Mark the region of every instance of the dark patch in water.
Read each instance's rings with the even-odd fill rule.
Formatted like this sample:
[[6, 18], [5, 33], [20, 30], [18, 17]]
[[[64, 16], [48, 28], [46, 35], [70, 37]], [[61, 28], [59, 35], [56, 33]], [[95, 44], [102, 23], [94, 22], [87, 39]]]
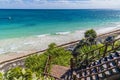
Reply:
[[27, 24], [23, 25], [23, 26], [28, 27], [36, 26], [36, 24], [32, 23]]

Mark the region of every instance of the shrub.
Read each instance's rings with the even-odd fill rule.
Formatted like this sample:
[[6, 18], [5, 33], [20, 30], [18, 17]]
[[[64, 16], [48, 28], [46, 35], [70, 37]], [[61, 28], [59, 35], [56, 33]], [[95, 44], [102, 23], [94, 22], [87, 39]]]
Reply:
[[3, 75], [4, 74], [0, 73], [0, 80], [3, 80]]
[[63, 66], [69, 66], [69, 61], [71, 57], [71, 53], [63, 48], [64, 47], [56, 47], [57, 45], [53, 43], [51, 44], [50, 44], [48, 49], [44, 54], [52, 55], [50, 56], [54, 59], [52, 59], [52, 64], [55, 64]]
[[91, 29], [89, 30], [87, 30], [84, 34], [86, 39], [87, 38], [96, 38], [97, 36], [97, 32], [96, 34], [95, 30]]
[[63, 66], [69, 66], [69, 61], [71, 57], [71, 53], [70, 52], [65, 50], [64, 48], [60, 47], [55, 47], [58, 46], [54, 43], [52, 43], [51, 45], [50, 43], [48, 50], [42, 54], [38, 55], [33, 55], [27, 58], [26, 58], [25, 62], [25, 66], [30, 69], [34, 72], [41, 73], [43, 73], [45, 66], [46, 61], [49, 54], [52, 58], [52, 63], [50, 64], [55, 64]]
[[25, 69], [20, 67], [16, 67], [14, 68], [13, 68], [9, 70], [4, 74], [0, 73], [0, 80], [55, 80], [53, 78], [49, 77], [44, 77], [41, 75], [40, 74], [38, 75], [30, 70], [31, 69]]
[[26, 58], [25, 62], [25, 66], [30, 69], [34, 72], [37, 72], [38, 74], [43, 72], [44, 70], [45, 64], [47, 59], [47, 55], [43, 54], [39, 54], [41, 55], [34, 55], [30, 56], [27, 58]]
[[87, 38], [87, 43], [90, 45], [96, 44], [95, 38], [97, 37], [97, 32], [96, 34], [95, 30], [91, 29], [89, 30], [88, 30], [84, 33], [86, 40]]
[[[5, 78], [5, 80], [34, 80], [32, 79], [36, 77], [33, 77], [33, 74], [36, 74], [34, 73], [29, 69], [25, 69], [20, 67], [16, 67], [14, 68], [13, 68], [9, 70], [4, 74]], [[36, 79], [37, 80], [37, 76]]]

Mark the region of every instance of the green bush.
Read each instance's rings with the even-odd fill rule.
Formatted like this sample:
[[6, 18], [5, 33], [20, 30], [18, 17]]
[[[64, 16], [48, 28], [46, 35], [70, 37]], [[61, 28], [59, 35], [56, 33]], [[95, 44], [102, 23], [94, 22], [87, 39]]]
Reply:
[[91, 29], [89, 30], [87, 30], [84, 34], [85, 38], [87, 39], [87, 43], [90, 45], [96, 44], [95, 38], [97, 37], [97, 32], [96, 34], [95, 30]]
[[25, 62], [25, 66], [30, 69], [34, 72], [41, 73], [43, 73], [45, 66], [46, 61], [49, 55], [50, 55], [52, 59], [52, 63], [50, 64], [55, 64], [63, 66], [69, 66], [70, 62], [69, 64], [69, 61], [71, 57], [71, 53], [63, 48], [61, 47], [56, 47], [58, 46], [54, 43], [52, 43], [51, 45], [50, 43], [48, 50], [42, 54], [38, 55], [33, 55], [27, 58], [26, 58]]
[[61, 47], [56, 47], [57, 45], [56, 46], [53, 42], [51, 45], [50, 43], [48, 50], [44, 53], [47, 54], [52, 55], [50, 56], [54, 59], [52, 59], [52, 64], [55, 64], [63, 66], [69, 66], [69, 61], [71, 57], [71, 53], [63, 48]]
[[96, 34], [95, 30], [91, 29], [89, 30], [87, 30], [84, 34], [85, 38], [96, 38], [97, 36], [97, 32]]
[[43, 54], [39, 54], [41, 55], [34, 55], [30, 56], [27, 58], [26, 58], [25, 62], [25, 66], [34, 72], [37, 72], [38, 74], [43, 72], [44, 70], [45, 64], [47, 59], [47, 55]]
[[5, 74], [0, 73], [0, 80], [55, 80], [53, 78], [49, 77], [44, 77], [41, 75], [40, 74], [38, 75], [30, 70], [31, 69], [25, 69], [20, 67], [16, 67], [14, 68], [13, 68], [4, 73]]
[[0, 80], [3, 80], [3, 76], [1, 72], [0, 75]]
[[35, 78], [35, 80], [37, 80], [37, 76], [36, 78], [34, 77], [33, 76], [33, 74], [36, 74], [34, 73], [29, 69], [25, 69], [20, 67], [15, 67], [17, 68], [13, 68], [9, 70], [4, 74], [5, 78], [5, 80], [34, 80], [32, 79]]
[[[81, 47], [83, 48], [80, 48], [76, 51], [79, 53], [80, 53], [78, 57], [79, 57], [80, 60], [85, 60], [83, 59], [89, 58], [94, 55], [94, 56], [99, 54], [98, 53], [98, 52], [95, 53], [91, 52], [93, 53], [88, 53], [89, 52], [98, 48], [104, 45], [102, 44], [97, 44], [99, 45], [94, 45], [88, 46], [86, 45]], [[100, 53], [103, 53], [104, 49], [102, 49], [101, 48]], [[88, 54], [86, 54], [87, 52]], [[85, 56], [82, 56], [83, 55]]]
[[[77, 62], [78, 68], [80, 64], [80, 60], [81, 62], [87, 60], [88, 60], [89, 63], [94, 62], [92, 61], [99, 60], [102, 56], [103, 58], [104, 52], [106, 57], [109, 53], [107, 53], [109, 52], [105, 53], [105, 50], [107, 51], [112, 50], [112, 51], [110, 52], [119, 51], [120, 49], [119, 47], [117, 50], [113, 50], [111, 49], [113, 48], [112, 43], [110, 46], [110, 43], [107, 47], [107, 48], [106, 50], [104, 46], [103, 48], [102, 46], [105, 44], [95, 44], [97, 45], [86, 46], [88, 45], [82, 46], [82, 47], [77, 49], [76, 52], [79, 53], [77, 60], [78, 60], [78, 64]], [[116, 41], [114, 44], [114, 48], [118, 47], [120, 45], [120, 41]], [[89, 52], [96, 49], [98, 49], [99, 50], [97, 50], [93, 52]], [[101, 46], [102, 47], [102, 48], [100, 48]], [[97, 48], [99, 48], [101, 49], [99, 49]]]

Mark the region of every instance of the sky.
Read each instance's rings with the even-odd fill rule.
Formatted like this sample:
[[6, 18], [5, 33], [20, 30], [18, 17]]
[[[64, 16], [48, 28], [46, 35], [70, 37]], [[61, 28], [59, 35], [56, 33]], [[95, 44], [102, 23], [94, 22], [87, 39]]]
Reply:
[[0, 0], [0, 8], [3, 9], [120, 9], [120, 0]]

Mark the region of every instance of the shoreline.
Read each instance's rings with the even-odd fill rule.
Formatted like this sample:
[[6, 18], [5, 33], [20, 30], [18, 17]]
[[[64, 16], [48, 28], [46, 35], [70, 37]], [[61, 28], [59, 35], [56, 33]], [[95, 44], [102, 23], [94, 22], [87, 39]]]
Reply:
[[[32, 36], [28, 37], [16, 38], [1, 40], [0, 41], [0, 56], [1, 54], [5, 55], [3, 54], [8, 54], [13, 53], [20, 54], [25, 53], [23, 54], [31, 53], [42, 50], [47, 49], [49, 44], [52, 43], [57, 43], [55, 44], [59, 45], [67, 43], [74, 41], [80, 40], [80, 39], [84, 38], [84, 33], [86, 30], [86, 29], [84, 30], [76, 30], [76, 31], [71, 33], [67, 32], [59, 32], [58, 34], [54, 35], [47, 35], [49, 34], [41, 35]], [[96, 31], [98, 35], [109, 32], [119, 29], [120, 29], [120, 27], [108, 27], [104, 28], [99, 28], [94, 30]]]
[[[76, 30], [76, 31], [71, 33], [65, 32], [64, 34], [62, 33], [54, 35], [41, 35], [41, 36], [39, 35], [27, 37], [18, 38], [14, 38], [2, 40], [0, 40], [0, 56], [1, 54], [5, 55], [3, 54], [16, 53], [26, 53], [38, 51], [48, 48], [48, 46], [49, 44], [54, 42], [55, 43], [58, 45], [64, 44], [67, 43], [74, 41], [76, 41], [82, 39], [84, 37], [84, 33], [87, 29], [83, 30]], [[102, 28], [94, 29], [97, 33], [98, 35], [109, 32], [119, 29], [120, 29], [120, 27], [105, 27], [107, 28]], [[2, 48], [5, 48], [3, 51]]]

